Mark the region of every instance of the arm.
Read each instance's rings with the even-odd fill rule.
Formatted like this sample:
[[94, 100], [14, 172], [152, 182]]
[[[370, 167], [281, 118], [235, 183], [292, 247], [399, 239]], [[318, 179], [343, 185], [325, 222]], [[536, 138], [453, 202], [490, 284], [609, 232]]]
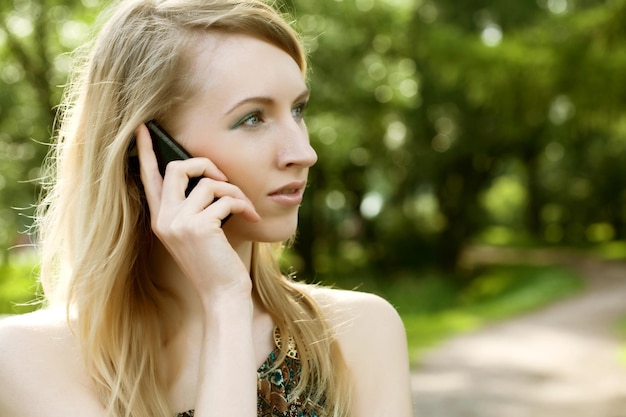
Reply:
[[64, 311], [56, 314], [44, 309], [37, 312], [0, 319], [0, 416], [41, 417], [52, 417], [78, 415], [86, 417], [103, 417], [106, 413], [96, 395], [91, 391], [89, 378], [86, 374], [78, 350], [77, 343], [66, 324]]
[[235, 415], [240, 416], [256, 416], [256, 368], [254, 358], [252, 334], [252, 313], [251, 302], [236, 302], [225, 298], [220, 302], [216, 302], [209, 313], [212, 321], [205, 320], [204, 332], [202, 341], [199, 380], [196, 397], [195, 412], [195, 417]]
[[[239, 188], [226, 182], [226, 178], [212, 162], [204, 158], [196, 158], [169, 163], [164, 179], [160, 175], [147, 129], [143, 125], [136, 134], [141, 166], [141, 176], [150, 209], [152, 229], [182, 271], [185, 280], [197, 296], [202, 323], [202, 334], [195, 406], [195, 417], [232, 415], [256, 417], [256, 372], [252, 325], [253, 304], [251, 295], [252, 285], [247, 266], [230, 244], [221, 227], [221, 220], [232, 213], [238, 213], [251, 222], [258, 220], [258, 215], [250, 202]], [[188, 178], [203, 177], [187, 198], [184, 193]]]

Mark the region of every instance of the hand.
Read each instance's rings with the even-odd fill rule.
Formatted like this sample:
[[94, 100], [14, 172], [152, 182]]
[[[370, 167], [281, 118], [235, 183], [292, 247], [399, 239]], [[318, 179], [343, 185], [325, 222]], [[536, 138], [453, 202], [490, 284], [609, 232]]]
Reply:
[[[202, 300], [221, 296], [230, 291], [246, 291], [249, 296], [251, 287], [249, 273], [242, 261], [229, 243], [221, 227], [222, 220], [231, 214], [238, 214], [250, 222], [255, 222], [261, 219], [250, 201], [238, 187], [227, 182], [226, 176], [207, 158], [192, 158], [187, 160], [169, 162], [164, 179], [160, 175], [149, 132], [144, 124], [136, 130], [141, 175], [151, 216], [151, 226], [153, 231], [168, 250], [180, 267], [197, 289]], [[185, 191], [190, 178], [203, 177], [189, 195], [185, 198]]]

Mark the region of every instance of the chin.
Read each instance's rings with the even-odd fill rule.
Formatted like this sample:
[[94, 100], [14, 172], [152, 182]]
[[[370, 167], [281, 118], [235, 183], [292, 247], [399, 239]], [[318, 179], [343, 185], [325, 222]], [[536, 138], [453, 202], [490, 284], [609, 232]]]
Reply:
[[230, 235], [238, 234], [241, 240], [245, 240], [259, 242], [281, 242], [289, 240], [295, 235], [297, 228], [297, 217], [292, 219], [283, 217], [274, 219], [262, 220], [257, 223], [252, 223], [248, 222], [243, 219], [233, 217], [224, 227], [224, 231]]
[[283, 225], [282, 227], [278, 227], [261, 230], [257, 231], [254, 241], [261, 242], [281, 242], [286, 241], [290, 239], [295, 235], [297, 228], [297, 224], [294, 224], [292, 228], [287, 225]]

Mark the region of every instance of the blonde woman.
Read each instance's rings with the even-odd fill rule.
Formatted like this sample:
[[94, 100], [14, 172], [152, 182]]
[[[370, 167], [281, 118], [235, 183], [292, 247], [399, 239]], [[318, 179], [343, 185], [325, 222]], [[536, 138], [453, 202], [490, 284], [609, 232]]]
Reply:
[[[37, 219], [41, 242], [42, 278], [48, 305], [35, 313], [6, 319], [0, 323], [0, 416], [31, 417], [316, 416], [409, 417], [411, 413], [406, 345], [403, 326], [392, 306], [376, 296], [298, 284], [280, 273], [277, 261], [280, 243], [293, 236], [309, 169], [318, 159], [309, 142], [303, 115], [309, 95], [304, 54], [294, 30], [269, 6], [256, 0], [131, 0], [121, 2], [103, 27], [74, 78], [65, 100], [55, 152], [49, 159], [50, 182]], [[162, 177], [145, 123], [153, 119], [195, 157], [170, 163]], [[140, 169], [137, 176], [129, 152], [135, 140]], [[185, 192], [191, 178], [202, 177], [190, 193]]]

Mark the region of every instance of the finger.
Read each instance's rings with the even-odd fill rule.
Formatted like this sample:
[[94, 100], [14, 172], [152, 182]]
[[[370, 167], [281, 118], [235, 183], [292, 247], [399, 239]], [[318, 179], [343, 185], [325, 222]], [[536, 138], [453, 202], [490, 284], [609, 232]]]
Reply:
[[153, 150], [152, 141], [148, 130], [144, 123], [136, 129], [135, 133], [136, 137], [138, 154], [140, 163], [140, 177], [143, 185], [150, 210], [156, 212], [160, 204], [163, 180], [159, 171], [156, 157]]
[[210, 159], [202, 157], [194, 157], [189, 159], [172, 161], [167, 164], [164, 176], [173, 175], [180, 178], [188, 178], [186, 179], [204, 177], [211, 178], [220, 181], [228, 181], [226, 176]]
[[230, 210], [230, 214], [236, 214], [240, 215], [250, 222], [257, 222], [261, 220], [261, 217], [256, 210], [254, 206], [251, 202], [247, 202], [242, 200], [235, 200]]
[[233, 184], [223, 181], [211, 179], [212, 178], [203, 177], [198, 182], [194, 189], [189, 194], [187, 199], [189, 207], [200, 211], [205, 208], [216, 198], [227, 196], [250, 201], [240, 188]]
[[258, 222], [261, 218], [250, 201], [242, 199], [235, 198], [231, 196], [223, 196], [225, 197], [220, 197], [213, 201], [201, 214], [218, 220], [223, 221], [231, 215], [236, 214], [243, 216], [247, 220], [251, 222]]
[[219, 199], [229, 197], [235, 200], [240, 200], [244, 202], [244, 206], [237, 205], [234, 209], [237, 213], [242, 212], [250, 221], [256, 221], [261, 218], [256, 211], [252, 203], [240, 188], [230, 183], [222, 181], [217, 181], [207, 178], [202, 178], [198, 184], [190, 194], [185, 204], [186, 207], [181, 210], [185, 211], [189, 210], [187, 214], [195, 214], [204, 210]]
[[185, 160], [178, 160], [169, 162], [166, 167], [164, 181], [163, 185], [164, 189], [164, 197], [173, 202], [179, 202], [187, 197], [185, 193], [190, 182], [198, 178], [209, 178], [223, 182], [227, 181], [227, 178], [223, 172], [217, 168], [213, 162], [206, 158], [199, 157], [195, 157]]

